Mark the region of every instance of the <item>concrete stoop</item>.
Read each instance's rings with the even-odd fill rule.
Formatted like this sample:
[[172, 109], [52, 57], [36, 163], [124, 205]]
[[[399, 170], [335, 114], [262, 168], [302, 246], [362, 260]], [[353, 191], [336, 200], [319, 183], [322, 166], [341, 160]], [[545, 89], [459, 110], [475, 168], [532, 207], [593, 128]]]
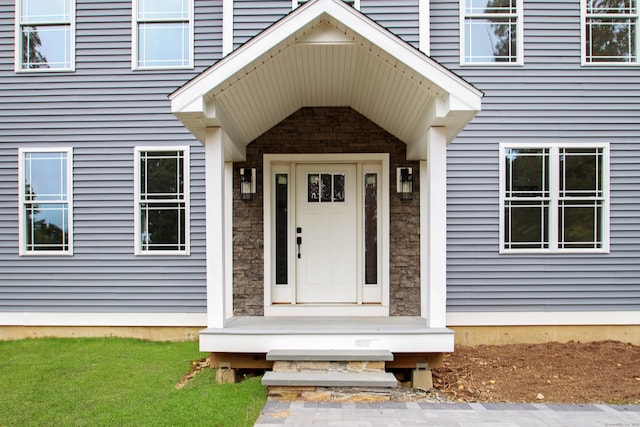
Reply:
[[375, 350], [343, 351], [321, 350], [316, 351], [272, 350], [267, 355], [267, 360], [274, 361], [273, 370], [265, 373], [261, 383], [267, 387], [269, 397], [287, 400], [377, 402], [390, 399], [391, 390], [399, 384], [394, 375], [385, 371], [385, 362], [393, 360], [393, 356], [389, 351]]

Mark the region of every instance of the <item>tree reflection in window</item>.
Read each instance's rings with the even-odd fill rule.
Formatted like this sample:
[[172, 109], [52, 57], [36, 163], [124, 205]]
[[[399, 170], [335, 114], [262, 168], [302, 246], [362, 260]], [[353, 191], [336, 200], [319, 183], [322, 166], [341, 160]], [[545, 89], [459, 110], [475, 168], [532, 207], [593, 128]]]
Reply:
[[519, 58], [518, 46], [519, 14], [517, 0], [466, 0], [464, 25], [465, 29], [465, 44], [464, 61], [470, 63], [517, 62]]
[[585, 35], [585, 58], [587, 62], [637, 62], [637, 31], [638, 13], [637, 0], [586, 0]]
[[24, 219], [26, 217], [24, 247], [25, 252], [51, 251], [70, 252], [69, 223], [69, 199], [67, 177], [68, 169], [68, 152], [28, 152], [23, 155], [23, 171], [24, 179], [23, 186]]
[[20, 26], [20, 49], [19, 68], [24, 70], [43, 69], [72, 69], [73, 46], [72, 27], [73, 17], [72, 13], [73, 7], [73, 0], [52, 0], [47, 2], [32, 0], [21, 0], [19, 4], [20, 8], [19, 18]]

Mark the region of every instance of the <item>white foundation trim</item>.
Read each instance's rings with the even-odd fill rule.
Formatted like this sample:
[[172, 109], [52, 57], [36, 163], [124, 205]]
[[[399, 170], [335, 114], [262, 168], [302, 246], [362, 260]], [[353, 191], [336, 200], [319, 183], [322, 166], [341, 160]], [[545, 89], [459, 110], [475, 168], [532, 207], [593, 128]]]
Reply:
[[144, 327], [201, 327], [207, 324], [207, 313], [86, 313], [50, 312], [6, 312], [0, 314], [0, 325], [7, 326], [66, 326], [89, 327], [103, 326]]
[[465, 312], [447, 313], [447, 326], [527, 326], [550, 325], [640, 325], [640, 311], [590, 311], [588, 312]]

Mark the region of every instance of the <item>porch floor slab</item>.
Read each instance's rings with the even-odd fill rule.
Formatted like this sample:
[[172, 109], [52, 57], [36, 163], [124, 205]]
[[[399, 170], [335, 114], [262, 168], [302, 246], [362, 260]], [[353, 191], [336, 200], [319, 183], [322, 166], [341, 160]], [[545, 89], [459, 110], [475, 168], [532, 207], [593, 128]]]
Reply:
[[454, 332], [447, 328], [430, 328], [424, 318], [403, 316], [385, 317], [354, 317], [340, 316], [336, 317], [312, 316], [273, 316], [259, 317], [235, 317], [228, 320], [224, 328], [208, 328], [200, 331], [200, 350], [206, 352], [257, 353], [266, 353], [272, 350], [355, 350], [378, 349], [387, 350], [393, 353], [415, 353], [448, 352], [453, 351], [454, 339]]

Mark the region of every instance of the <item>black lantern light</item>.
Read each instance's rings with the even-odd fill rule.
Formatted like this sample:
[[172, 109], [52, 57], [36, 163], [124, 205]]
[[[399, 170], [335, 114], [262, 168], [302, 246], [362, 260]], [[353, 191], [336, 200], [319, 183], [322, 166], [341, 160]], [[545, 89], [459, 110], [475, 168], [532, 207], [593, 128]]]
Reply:
[[413, 199], [413, 179], [412, 168], [406, 167], [397, 168], [397, 190], [400, 195], [400, 200], [405, 201]]
[[240, 168], [240, 196], [241, 200], [246, 201], [252, 201], [252, 194], [256, 192], [255, 185], [255, 180], [256, 168]]

